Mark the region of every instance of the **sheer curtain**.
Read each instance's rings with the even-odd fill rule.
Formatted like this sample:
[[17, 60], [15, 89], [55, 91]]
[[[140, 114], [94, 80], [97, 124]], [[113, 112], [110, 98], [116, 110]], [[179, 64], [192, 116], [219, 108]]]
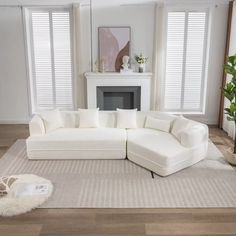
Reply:
[[73, 4], [73, 19], [74, 24], [73, 28], [74, 32], [74, 43], [75, 49], [74, 56], [75, 64], [74, 62], [75, 77], [76, 75], [75, 82], [77, 96], [77, 100], [76, 103], [77, 107], [83, 108], [85, 105], [85, 83], [83, 74], [82, 63], [82, 55], [81, 57], [82, 52], [81, 27], [81, 5], [79, 4]]
[[[231, 29], [230, 42], [229, 51], [229, 55], [232, 55], [236, 53], [236, 1], [234, 1], [233, 6], [232, 18]], [[226, 115], [224, 115], [223, 124], [223, 129], [227, 132], [230, 137], [234, 138], [235, 130], [234, 122], [230, 121], [227, 120]], [[225, 98], [225, 107], [227, 107], [229, 103]], [[231, 79], [230, 78], [230, 76], [227, 76], [227, 80]]]
[[164, 59], [164, 54], [163, 37], [163, 33], [162, 35], [163, 29], [163, 10], [164, 8], [162, 4], [156, 4], [155, 9], [155, 39], [153, 59], [153, 70], [152, 91], [151, 99], [152, 97], [151, 104], [151, 109], [154, 110], [160, 110], [159, 101], [160, 101], [161, 83], [161, 78], [163, 77]]

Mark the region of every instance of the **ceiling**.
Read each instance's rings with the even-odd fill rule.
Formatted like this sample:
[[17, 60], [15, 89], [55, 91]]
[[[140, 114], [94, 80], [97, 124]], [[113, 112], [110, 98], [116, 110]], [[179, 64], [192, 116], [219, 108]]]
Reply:
[[[92, 0], [92, 5], [97, 6], [102, 6], [123, 5], [143, 5], [157, 3], [168, 3], [166, 4], [175, 3], [184, 4], [194, 2], [199, 4], [210, 3], [224, 3], [230, 1], [228, 0]], [[88, 5], [90, 4], [90, 0], [0, 0], [0, 6], [5, 6], [26, 5], [62, 5], [74, 3], [80, 3], [83, 5]]]

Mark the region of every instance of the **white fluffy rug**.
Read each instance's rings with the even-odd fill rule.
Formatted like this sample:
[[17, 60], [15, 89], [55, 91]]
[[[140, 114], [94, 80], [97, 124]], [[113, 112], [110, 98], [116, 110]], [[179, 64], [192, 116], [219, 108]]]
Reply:
[[[17, 215], [28, 212], [44, 203], [51, 195], [53, 190], [53, 187], [50, 181], [35, 175], [24, 174], [26, 175], [14, 175], [17, 179], [12, 185], [10, 189], [10, 192], [4, 197], [0, 198], [0, 216], [12, 216]], [[25, 196], [15, 196], [16, 191], [19, 191], [19, 189], [27, 184], [33, 184], [45, 184], [48, 186], [48, 190], [46, 194], [37, 194]]]

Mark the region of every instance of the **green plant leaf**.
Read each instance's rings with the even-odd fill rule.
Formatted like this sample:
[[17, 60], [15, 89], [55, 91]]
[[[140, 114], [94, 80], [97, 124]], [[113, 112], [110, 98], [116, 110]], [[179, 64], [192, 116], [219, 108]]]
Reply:
[[225, 113], [230, 113], [230, 109], [228, 108], [223, 109], [227, 112]]
[[226, 90], [230, 91], [229, 92], [233, 91], [234, 87], [235, 87], [234, 83], [230, 82], [226, 83]]
[[236, 85], [236, 77], [233, 76], [232, 79], [231, 79], [233, 84]]
[[234, 95], [227, 92], [224, 92], [224, 96], [231, 102], [233, 101], [234, 97]]
[[233, 75], [234, 73], [234, 69], [231, 65], [227, 64], [224, 66], [224, 70], [226, 74], [227, 73]]
[[236, 64], [236, 54], [233, 55], [228, 57], [228, 62], [233, 66], [235, 66]]
[[229, 56], [227, 59], [227, 63], [228, 64], [224, 65], [224, 69], [225, 73], [232, 75], [232, 77], [223, 89], [223, 93], [225, 97], [226, 98], [230, 101], [230, 105], [224, 109], [225, 113], [227, 116], [227, 120], [236, 122], [236, 53], [235, 55]]
[[223, 89], [224, 95], [229, 101], [233, 101], [233, 100], [235, 97], [235, 91], [236, 87], [234, 83], [230, 82], [228, 82]]
[[236, 111], [236, 103], [234, 102], [233, 101], [230, 105], [230, 110], [232, 111]]

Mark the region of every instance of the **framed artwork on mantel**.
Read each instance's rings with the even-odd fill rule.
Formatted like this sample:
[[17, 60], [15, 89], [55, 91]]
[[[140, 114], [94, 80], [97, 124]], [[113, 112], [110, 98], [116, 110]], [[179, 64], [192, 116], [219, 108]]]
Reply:
[[98, 30], [98, 50], [99, 64], [100, 68], [103, 67], [103, 71], [106, 72], [119, 72], [121, 68], [122, 63], [122, 59], [124, 55], [130, 56], [130, 48], [131, 28], [129, 27], [99, 27]]

